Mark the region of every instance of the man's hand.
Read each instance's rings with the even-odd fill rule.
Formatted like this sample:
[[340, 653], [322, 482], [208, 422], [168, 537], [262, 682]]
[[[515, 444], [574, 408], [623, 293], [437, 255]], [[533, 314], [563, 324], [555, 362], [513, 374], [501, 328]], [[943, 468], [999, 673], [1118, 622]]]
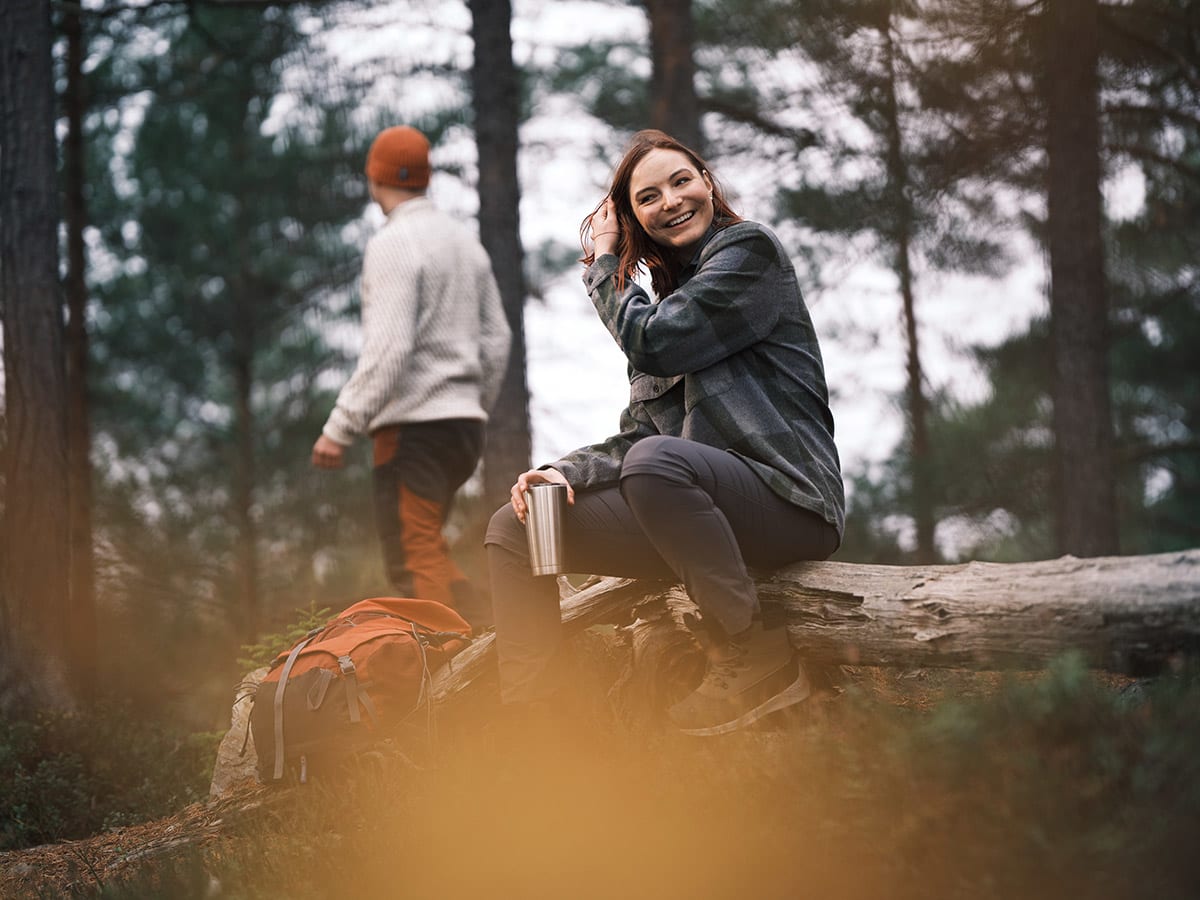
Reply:
[[331, 469], [343, 468], [345, 447], [322, 434], [314, 444], [312, 452], [312, 463], [316, 468]]

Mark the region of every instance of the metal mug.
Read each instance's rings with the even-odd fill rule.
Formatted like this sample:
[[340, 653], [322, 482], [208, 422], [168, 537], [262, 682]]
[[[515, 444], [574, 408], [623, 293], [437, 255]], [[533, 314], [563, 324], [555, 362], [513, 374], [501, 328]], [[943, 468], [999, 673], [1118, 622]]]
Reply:
[[526, 508], [526, 526], [532, 575], [536, 576], [565, 573], [564, 544], [563, 534], [567, 502], [567, 489], [565, 484], [538, 482], [531, 485], [524, 493]]

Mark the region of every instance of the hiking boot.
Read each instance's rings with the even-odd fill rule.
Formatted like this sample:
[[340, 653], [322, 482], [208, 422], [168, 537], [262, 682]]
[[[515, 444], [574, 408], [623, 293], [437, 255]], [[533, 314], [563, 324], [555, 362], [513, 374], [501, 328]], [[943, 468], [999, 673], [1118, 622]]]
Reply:
[[809, 696], [811, 688], [800, 659], [791, 646], [784, 625], [765, 629], [760, 619], [755, 619], [750, 628], [721, 643], [701, 634], [701, 642], [707, 644], [709, 663], [704, 679], [693, 692], [668, 710], [669, 719], [684, 733], [700, 736], [723, 734], [747, 726], [773, 712], [802, 701]]

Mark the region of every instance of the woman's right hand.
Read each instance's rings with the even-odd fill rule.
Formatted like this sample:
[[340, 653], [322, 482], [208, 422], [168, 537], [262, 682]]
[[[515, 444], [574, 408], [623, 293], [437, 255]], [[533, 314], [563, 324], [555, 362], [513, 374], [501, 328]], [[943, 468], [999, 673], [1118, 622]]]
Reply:
[[591, 237], [594, 247], [594, 253], [596, 257], [605, 254], [617, 254], [620, 227], [614, 202], [610, 194], [601, 204], [590, 220], [589, 224]]
[[524, 495], [531, 485], [537, 483], [552, 483], [565, 485], [567, 489], [567, 503], [574, 505], [574, 493], [573, 489], [563, 474], [554, 468], [530, 470], [520, 475], [511, 489], [511, 504], [519, 520], [524, 523], [526, 518], [527, 508]]

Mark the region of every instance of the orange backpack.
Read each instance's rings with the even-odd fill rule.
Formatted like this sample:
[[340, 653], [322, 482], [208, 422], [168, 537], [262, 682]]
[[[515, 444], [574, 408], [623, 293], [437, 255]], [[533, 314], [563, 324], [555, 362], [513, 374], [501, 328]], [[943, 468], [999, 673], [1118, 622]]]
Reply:
[[291, 769], [301, 782], [348, 753], [370, 747], [395, 732], [397, 726], [426, 700], [432, 673], [469, 643], [470, 625], [452, 609], [434, 601], [391, 597], [368, 599], [355, 603], [277, 657], [258, 688], [250, 718], [260, 776], [264, 782], [281, 781]]

